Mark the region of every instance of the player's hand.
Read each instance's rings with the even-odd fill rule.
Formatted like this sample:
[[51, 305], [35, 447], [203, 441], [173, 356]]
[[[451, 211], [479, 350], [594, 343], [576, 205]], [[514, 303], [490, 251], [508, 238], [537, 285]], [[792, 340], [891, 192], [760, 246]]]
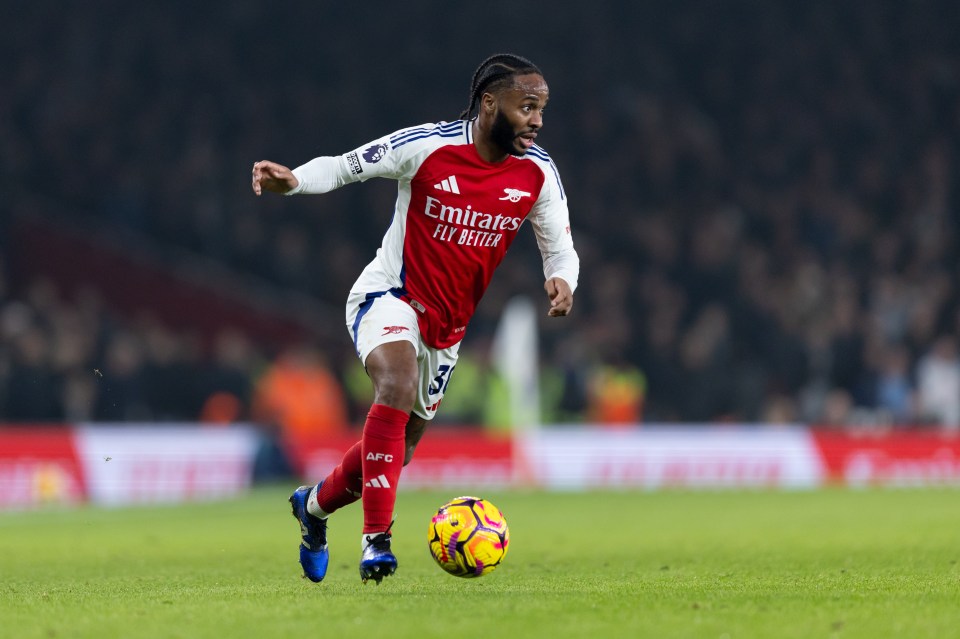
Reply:
[[572, 309], [573, 301], [573, 293], [568, 283], [564, 280], [557, 277], [546, 280], [544, 287], [551, 304], [548, 314], [551, 317], [559, 317], [568, 315]]
[[265, 160], [253, 163], [252, 178], [252, 187], [255, 194], [260, 197], [263, 190], [280, 193], [286, 193], [298, 186], [299, 182], [288, 167]]

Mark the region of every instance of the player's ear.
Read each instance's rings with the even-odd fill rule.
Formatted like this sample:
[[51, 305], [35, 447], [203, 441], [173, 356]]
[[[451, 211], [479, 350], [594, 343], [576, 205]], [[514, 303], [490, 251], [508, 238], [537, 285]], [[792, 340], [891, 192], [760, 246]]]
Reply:
[[495, 113], [497, 104], [497, 100], [494, 94], [487, 92], [481, 96], [481, 107], [487, 115], [491, 115]]

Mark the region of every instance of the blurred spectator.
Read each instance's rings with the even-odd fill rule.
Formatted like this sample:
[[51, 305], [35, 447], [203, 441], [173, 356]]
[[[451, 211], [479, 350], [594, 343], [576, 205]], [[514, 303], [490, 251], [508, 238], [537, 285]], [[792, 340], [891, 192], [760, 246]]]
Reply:
[[590, 380], [592, 376], [593, 365], [586, 353], [587, 347], [583, 340], [575, 338], [561, 341], [553, 347], [554, 354], [552, 360], [547, 360], [541, 367], [541, 393], [543, 405], [543, 419], [546, 424], [575, 424], [584, 421], [589, 406]]
[[854, 425], [854, 403], [851, 394], [845, 390], [840, 388], [836, 388], [831, 390], [826, 394], [821, 418], [819, 422], [822, 426], [831, 427], [837, 427], [841, 428], [850, 425]]
[[729, 323], [726, 311], [717, 304], [711, 304], [702, 310], [681, 339], [679, 354], [682, 370], [680, 377], [686, 400], [680, 410], [681, 420], [693, 422], [705, 422], [731, 419], [738, 415], [731, 375], [733, 365], [731, 345], [729, 339]]
[[62, 379], [55, 373], [50, 365], [50, 340], [39, 328], [30, 327], [15, 339], [13, 355], [8, 374], [5, 394], [6, 400], [5, 413], [8, 419], [22, 421], [43, 421], [54, 422], [63, 419], [63, 404], [61, 394]]
[[[960, 426], [950, 360], [938, 354], [941, 335], [960, 335], [958, 155], [960, 144], [960, 51], [952, 5], [944, 0], [916, 3], [868, 0], [733, 4], [694, 0], [681, 3], [632, 3], [610, 10], [564, 2], [539, 16], [542, 29], [525, 43], [551, 83], [552, 105], [541, 139], [562, 169], [584, 270], [571, 325], [543, 324], [546, 341], [583, 342], [590, 355], [550, 363], [563, 379], [557, 414], [563, 423], [584, 418], [588, 373], [612, 352], [645, 375], [644, 421], [842, 419], [864, 407], [911, 421], [909, 372], [916, 372], [916, 397], [927, 419]], [[245, 413], [239, 370], [254, 380], [256, 363], [230, 365], [224, 377], [192, 334], [136, 322], [138, 307], [106, 311], [97, 301], [38, 282], [18, 248], [16, 220], [34, 216], [152, 242], [170, 265], [197, 254], [251, 281], [301, 293], [340, 308], [346, 291], [377, 245], [396, 193], [389, 184], [344, 190], [323, 198], [254, 201], [244, 178], [249, 164], [280, 145], [306, 162], [322, 147], [347, 151], [396, 123], [416, 121], [441, 101], [455, 118], [477, 54], [461, 41], [490, 41], [485, 24], [463, 21], [458, 30], [432, 29], [430, 45], [400, 52], [385, 63], [378, 47], [355, 47], [352, 24], [361, 9], [346, 5], [324, 14], [325, 36], [317, 39], [312, 17], [270, 28], [269, 5], [208, 3], [198, 12], [182, 3], [157, 7], [107, 0], [94, 6], [26, 4], [0, 26], [0, 39], [13, 55], [0, 108], [0, 186], [4, 194], [0, 247], [10, 264], [0, 266], [0, 416], [196, 419], [201, 410], [219, 420]], [[504, 264], [510, 276], [495, 280], [467, 340], [482, 339], [501, 300], [528, 289], [540, 261], [528, 236]], [[423, 26], [423, 15], [400, 4], [362, 15], [367, 34]], [[107, 394], [120, 394], [108, 362], [123, 369], [131, 403], [111, 412]], [[552, 36], [574, 22], [582, 27], [581, 47], [562, 47]], [[344, 364], [346, 388], [369, 385], [356, 365]], [[401, 104], [379, 101], [380, 94], [406, 94], [412, 83], [419, 90]], [[315, 60], [278, 76], [278, 60]], [[223, 381], [218, 392], [197, 377], [200, 370]], [[94, 175], [115, 177], [106, 191]], [[116, 345], [118, 331], [137, 347]], [[321, 350], [341, 353], [340, 341]]]
[[619, 358], [594, 368], [590, 384], [587, 417], [591, 423], [603, 426], [621, 427], [639, 424], [643, 421], [643, 407], [646, 390], [646, 382], [644, 374], [637, 368]]
[[149, 421], [155, 417], [150, 411], [144, 367], [145, 355], [143, 345], [136, 335], [120, 330], [111, 336], [107, 345], [102, 369], [98, 369], [100, 376], [101, 391], [96, 398], [93, 414], [94, 420], [111, 422], [128, 421]]
[[[340, 383], [329, 369], [321, 352], [313, 345], [301, 344], [284, 349], [265, 369], [252, 388], [251, 415], [260, 430], [260, 443], [254, 463], [254, 477], [256, 481], [282, 480], [294, 475], [290, 451], [301, 445], [314, 444], [345, 431], [348, 425], [347, 401]], [[229, 350], [238, 349], [239, 343], [221, 345]]]
[[199, 372], [191, 359], [191, 353], [197, 352], [197, 347], [191, 344], [186, 336], [180, 335], [152, 318], [141, 321], [139, 333], [143, 343], [144, 359], [139, 375], [146, 410], [152, 418], [161, 421], [189, 421], [197, 419], [202, 401]]
[[765, 405], [761, 414], [761, 421], [767, 424], [775, 426], [783, 426], [797, 423], [799, 417], [796, 402], [792, 397], [780, 394], [769, 397]]
[[252, 345], [245, 335], [235, 330], [225, 329], [217, 335], [214, 346], [213, 358], [206, 370], [202, 383], [205, 395], [199, 419], [207, 423], [224, 424], [249, 420], [252, 389], [251, 372], [258, 369], [259, 365]]
[[921, 418], [940, 424], [952, 431], [960, 430], [960, 354], [958, 354], [957, 339], [951, 335], [943, 335], [937, 338], [929, 352], [922, 356], [917, 365], [917, 391]]
[[910, 424], [917, 419], [919, 414], [916, 395], [911, 377], [909, 352], [904, 346], [891, 346], [881, 354], [880, 368], [873, 382], [874, 406], [883, 414], [889, 415], [890, 421], [895, 424]]
[[254, 419], [262, 424], [279, 426], [284, 440], [294, 442], [312, 442], [344, 432], [348, 425], [346, 400], [340, 383], [332, 373], [320, 351], [310, 345], [299, 345], [285, 350], [269, 365], [255, 384], [252, 409]]

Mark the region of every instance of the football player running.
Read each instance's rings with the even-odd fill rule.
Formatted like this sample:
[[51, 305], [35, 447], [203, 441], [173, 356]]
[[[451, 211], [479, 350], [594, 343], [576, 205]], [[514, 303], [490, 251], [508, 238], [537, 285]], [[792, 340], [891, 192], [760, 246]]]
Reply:
[[346, 452], [340, 464], [317, 485], [299, 487], [289, 499], [301, 529], [300, 560], [305, 576], [316, 583], [324, 579], [329, 561], [325, 526], [330, 513], [362, 499], [361, 578], [378, 582], [395, 572], [398, 562], [391, 549], [391, 524], [402, 467], [409, 463], [429, 421], [433, 418], [451, 380], [466, 327], [493, 274], [526, 219], [533, 229], [542, 257], [549, 317], [569, 315], [579, 275], [579, 259], [572, 242], [566, 195], [553, 160], [537, 143], [549, 94], [543, 74], [532, 62], [514, 54], [498, 54], [483, 61], [472, 77], [469, 105], [457, 121], [409, 127], [378, 139], [344, 155], [318, 157], [294, 169], [266, 160], [253, 164], [252, 189], [258, 197], [264, 190], [288, 195], [325, 193], [349, 183], [385, 176], [399, 182], [394, 216], [376, 255], [354, 283], [347, 300], [346, 326], [374, 387], [374, 400], [364, 424], [361, 440]]

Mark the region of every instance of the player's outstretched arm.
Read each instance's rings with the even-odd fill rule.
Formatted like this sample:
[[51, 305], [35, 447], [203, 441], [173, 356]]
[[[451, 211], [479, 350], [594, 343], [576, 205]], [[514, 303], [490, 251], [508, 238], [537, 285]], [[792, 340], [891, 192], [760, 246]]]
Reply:
[[549, 278], [545, 283], [544, 287], [550, 301], [550, 308], [548, 314], [551, 317], [559, 317], [568, 315], [572, 309], [573, 301], [573, 293], [569, 284], [561, 278], [557, 277]]
[[255, 194], [260, 197], [263, 190], [284, 194], [299, 186], [299, 181], [288, 167], [269, 161], [264, 160], [253, 163], [252, 178], [252, 187]]

